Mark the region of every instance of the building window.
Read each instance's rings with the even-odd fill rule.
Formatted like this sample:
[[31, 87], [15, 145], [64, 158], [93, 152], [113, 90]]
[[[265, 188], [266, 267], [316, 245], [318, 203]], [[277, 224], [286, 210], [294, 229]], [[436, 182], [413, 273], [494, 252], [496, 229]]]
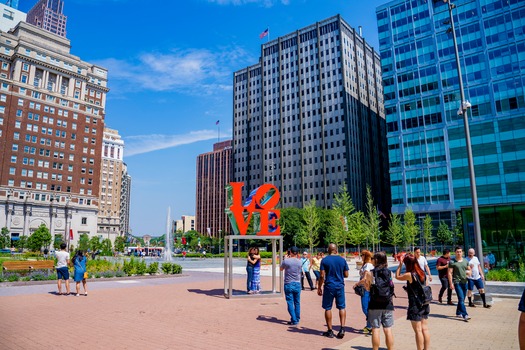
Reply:
[[81, 220], [81, 224], [83, 225], [87, 225], [87, 217], [82, 217]]

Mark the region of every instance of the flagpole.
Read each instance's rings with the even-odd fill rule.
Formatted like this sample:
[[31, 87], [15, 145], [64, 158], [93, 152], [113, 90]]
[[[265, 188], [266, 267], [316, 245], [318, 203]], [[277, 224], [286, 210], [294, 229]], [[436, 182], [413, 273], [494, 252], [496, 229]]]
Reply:
[[217, 141], [219, 144], [220, 140], [220, 121], [217, 121], [218, 133], [218, 137]]
[[270, 33], [269, 26], [267, 26], [268, 30], [268, 37], [267, 42], [271, 41], [270, 40]]

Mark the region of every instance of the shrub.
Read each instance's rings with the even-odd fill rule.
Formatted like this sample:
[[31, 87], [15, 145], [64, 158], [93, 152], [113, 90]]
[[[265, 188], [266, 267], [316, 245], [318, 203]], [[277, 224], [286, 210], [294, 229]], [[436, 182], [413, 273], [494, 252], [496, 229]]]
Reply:
[[172, 274], [181, 274], [182, 272], [182, 266], [178, 264], [174, 264], [176, 263], [172, 264]]
[[159, 267], [159, 263], [158, 262], [154, 262], [150, 264], [147, 270], [147, 273], [152, 274], [157, 274], [158, 272]]
[[490, 270], [486, 275], [487, 280], [492, 281], [500, 281], [515, 282], [519, 279], [516, 273], [512, 271], [505, 269], [493, 269], [495, 270]]
[[14, 282], [19, 281], [20, 278], [18, 274], [14, 273], [15, 274], [11, 274], [7, 276], [7, 281], [10, 282]]
[[172, 264], [170, 263], [163, 263], [161, 266], [161, 270], [162, 270], [164, 274], [170, 274], [172, 270]]
[[115, 274], [116, 277], [122, 277], [126, 276], [125, 272], [120, 269], [116, 271]]
[[47, 280], [47, 277], [45, 273], [38, 271], [34, 272], [33, 272], [28, 276], [30, 280], [36, 281], [40, 281]]
[[136, 273], [139, 275], [143, 275], [148, 271], [147, 266], [145, 261], [144, 260], [142, 261], [138, 261], [137, 264], [136, 269]]

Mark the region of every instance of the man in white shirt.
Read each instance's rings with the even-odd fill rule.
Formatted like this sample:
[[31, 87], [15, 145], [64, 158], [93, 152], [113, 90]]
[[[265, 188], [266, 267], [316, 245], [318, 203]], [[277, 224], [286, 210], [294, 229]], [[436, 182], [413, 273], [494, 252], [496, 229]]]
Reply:
[[492, 306], [488, 304], [487, 306], [483, 280], [485, 279], [483, 271], [479, 259], [475, 255], [475, 249], [469, 248], [468, 255], [467, 259], [472, 272], [470, 276], [467, 276], [468, 282], [468, 290], [467, 294], [469, 302], [469, 307], [475, 307], [475, 305], [472, 301], [472, 293], [475, 285], [479, 292], [485, 308], [489, 308]]
[[422, 270], [428, 275], [429, 281], [432, 281], [432, 277], [428, 263], [425, 257], [421, 255], [421, 252], [419, 247], [416, 247], [414, 250], [414, 256], [417, 260]]
[[56, 266], [57, 276], [58, 291], [58, 295], [62, 295], [62, 279], [66, 280], [65, 281], [66, 287], [66, 291], [65, 295], [70, 295], [69, 274], [68, 266], [70, 262], [70, 256], [66, 249], [66, 243], [61, 243], [60, 247], [60, 251], [56, 253], [57, 262]]

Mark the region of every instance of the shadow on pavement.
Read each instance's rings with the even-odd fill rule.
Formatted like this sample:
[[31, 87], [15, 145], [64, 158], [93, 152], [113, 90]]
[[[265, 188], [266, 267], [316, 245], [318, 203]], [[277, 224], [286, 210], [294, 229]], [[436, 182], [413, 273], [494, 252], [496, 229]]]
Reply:
[[287, 321], [282, 320], [277, 318], [273, 316], [259, 315], [258, 317], [257, 315], [257, 320], [262, 321], [270, 322], [272, 323], [281, 324], [285, 325]]
[[224, 289], [213, 289], [209, 290], [195, 289], [188, 289], [188, 292], [199, 294], [202, 294], [208, 296], [219, 297], [224, 298]]

